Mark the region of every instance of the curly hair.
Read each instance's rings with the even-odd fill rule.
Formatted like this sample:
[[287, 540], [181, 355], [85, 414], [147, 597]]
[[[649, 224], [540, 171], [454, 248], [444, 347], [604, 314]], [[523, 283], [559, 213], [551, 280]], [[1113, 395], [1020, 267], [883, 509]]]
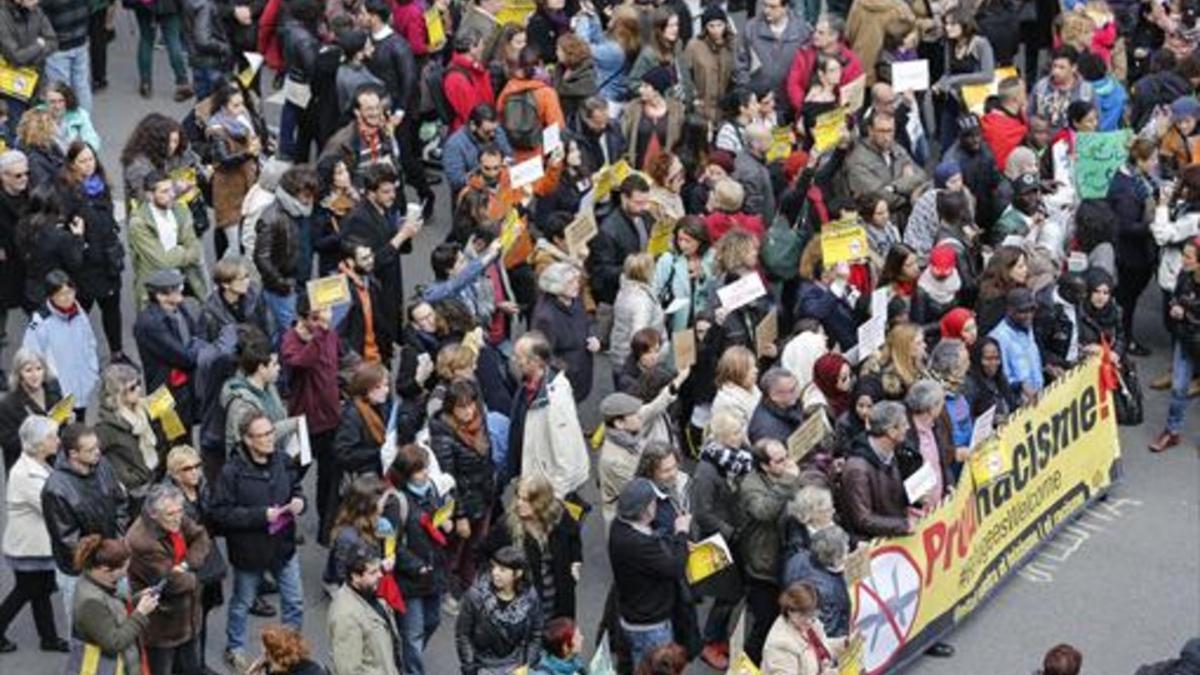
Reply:
[[145, 156], [157, 169], [164, 169], [168, 158], [169, 139], [172, 133], [178, 133], [179, 145], [175, 153], [182, 153], [187, 147], [187, 138], [181, 125], [175, 120], [160, 113], [150, 113], [141, 120], [130, 135], [126, 145], [122, 150], [120, 159], [123, 166], [128, 166], [139, 156]]
[[21, 147], [32, 148], [49, 148], [55, 146], [57, 135], [57, 124], [49, 111], [36, 109], [30, 109], [24, 113], [17, 125], [16, 133]]
[[576, 68], [591, 59], [591, 52], [587, 43], [575, 33], [568, 32], [560, 36], [557, 41], [557, 48], [562, 51], [563, 58], [560, 65], [565, 68]]
[[[515, 545], [522, 546], [526, 536], [532, 537], [541, 548], [545, 546], [550, 532], [562, 517], [563, 509], [562, 503], [555, 497], [553, 486], [545, 476], [537, 474], [522, 477], [518, 482], [515, 495], [507, 510], [506, 525]], [[517, 513], [518, 495], [525, 494], [525, 499], [530, 504], [538, 526], [531, 530]]]
[[277, 624], [267, 626], [262, 630], [261, 639], [266, 653], [272, 661], [286, 672], [290, 671], [309, 657], [309, 648], [300, 633], [294, 629]]
[[740, 228], [734, 228], [729, 231], [717, 241], [715, 248], [716, 267], [721, 275], [735, 272], [745, 267], [748, 254], [757, 244], [754, 235]]

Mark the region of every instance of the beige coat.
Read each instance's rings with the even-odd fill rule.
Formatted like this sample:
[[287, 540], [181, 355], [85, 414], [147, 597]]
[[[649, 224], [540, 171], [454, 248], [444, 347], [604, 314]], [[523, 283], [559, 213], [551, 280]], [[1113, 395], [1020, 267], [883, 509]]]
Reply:
[[[601, 449], [597, 470], [598, 481], [602, 500], [602, 513], [607, 525], [615, 519], [617, 499], [623, 488], [635, 475], [641, 457], [640, 444], [635, 452], [614, 442], [606, 435], [605, 441]], [[643, 404], [637, 413], [642, 422], [642, 432], [639, 436], [640, 443], [652, 441], [672, 442], [666, 412], [677, 397], [670, 392], [670, 387], [666, 385], [654, 400]]]
[[717, 46], [703, 37], [695, 37], [688, 43], [683, 56], [683, 66], [694, 83], [697, 112], [701, 113], [711, 122], [716, 123], [720, 118], [719, 102], [722, 97], [729, 91], [734, 63], [733, 36], [728, 34], [725, 44]]
[[354, 590], [348, 584], [344, 584], [334, 593], [328, 612], [328, 628], [329, 640], [332, 647], [332, 675], [399, 675], [393, 656], [393, 640], [399, 635], [389, 609], [385, 609], [386, 618], [374, 609]]
[[590, 472], [590, 461], [573, 395], [573, 389], [564, 372], [559, 372], [545, 387], [545, 396], [539, 396], [530, 406], [525, 419], [522, 452], [522, 476], [537, 474], [544, 475], [554, 487], [556, 497], [560, 499], [586, 482]]
[[914, 21], [917, 19], [909, 5], [901, 0], [857, 0], [852, 5], [847, 18], [846, 31], [847, 39], [854, 53], [858, 55], [869, 86], [874, 83], [875, 66], [883, 45], [885, 29], [889, 22], [898, 18], [904, 18]]
[[[776, 619], [769, 632], [763, 648], [761, 670], [762, 675], [818, 675], [822, 672], [814, 651], [802, 635], [785, 616], [781, 615]], [[826, 636], [823, 626], [819, 619], [813, 618], [812, 624], [817, 635], [834, 658], [843, 650], [845, 638], [831, 639]]]
[[49, 536], [42, 512], [41, 492], [51, 469], [23, 452], [14, 465], [7, 476], [6, 498], [7, 522], [4, 530], [2, 547], [4, 555], [17, 558], [50, 558], [52, 554]]

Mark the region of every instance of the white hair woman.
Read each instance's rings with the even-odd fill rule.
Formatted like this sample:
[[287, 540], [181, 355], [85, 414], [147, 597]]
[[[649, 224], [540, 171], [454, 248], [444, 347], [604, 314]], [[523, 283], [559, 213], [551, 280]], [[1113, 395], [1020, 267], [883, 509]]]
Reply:
[[538, 286], [542, 293], [532, 315], [531, 328], [544, 334], [550, 345], [554, 357], [561, 361], [572, 387], [575, 401], [580, 402], [587, 398], [591, 390], [593, 378], [593, 356], [600, 348], [600, 340], [592, 334], [591, 320], [585, 310], [581, 299], [582, 277], [578, 268], [568, 263], [558, 262], [548, 266], [538, 278]]
[[103, 371], [101, 398], [95, 429], [103, 451], [115, 470], [120, 481], [135, 498], [149, 486], [160, 463], [157, 439], [145, 407], [140, 373], [132, 366], [118, 363], [109, 366]]
[[6, 471], [10, 471], [22, 453], [18, 431], [23, 421], [31, 415], [46, 415], [62, 398], [62, 392], [56, 377], [43, 356], [37, 350], [22, 347], [15, 353], [9, 376], [9, 390], [0, 401], [0, 446], [3, 450]]
[[11, 621], [26, 604], [30, 604], [43, 651], [67, 652], [69, 646], [57, 633], [51, 601], [55, 588], [55, 564], [52, 557], [49, 535], [42, 513], [41, 491], [51, 471], [51, 462], [58, 449], [58, 424], [47, 417], [32, 414], [21, 423], [18, 433], [22, 454], [9, 471], [6, 494], [7, 523], [4, 531], [2, 547], [5, 558], [14, 574], [13, 588], [0, 605], [0, 653], [10, 653], [18, 648], [4, 636]]

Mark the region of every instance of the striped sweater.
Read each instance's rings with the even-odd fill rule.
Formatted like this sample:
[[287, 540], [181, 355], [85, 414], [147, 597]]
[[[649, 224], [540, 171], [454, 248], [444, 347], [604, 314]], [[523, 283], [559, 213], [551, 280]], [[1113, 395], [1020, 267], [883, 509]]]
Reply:
[[64, 51], [84, 45], [87, 41], [89, 20], [91, 12], [89, 3], [78, 0], [41, 0], [40, 7], [49, 19], [57, 34], [59, 51]]

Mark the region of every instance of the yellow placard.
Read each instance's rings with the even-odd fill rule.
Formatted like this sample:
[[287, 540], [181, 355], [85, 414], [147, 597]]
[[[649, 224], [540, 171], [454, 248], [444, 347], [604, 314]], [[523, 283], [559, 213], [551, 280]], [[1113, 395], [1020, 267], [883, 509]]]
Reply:
[[527, 19], [536, 9], [535, 3], [529, 0], [506, 0], [504, 6], [496, 13], [496, 21], [502, 25], [524, 25]]
[[146, 397], [144, 404], [148, 415], [152, 420], [161, 419], [170, 411], [174, 410], [176, 403], [167, 385], [164, 384]]
[[504, 220], [501, 228], [500, 239], [502, 251], [507, 253], [517, 241], [523, 227], [523, 223], [517, 211], [514, 209], [509, 211]]
[[825, 224], [821, 230], [821, 239], [822, 261], [826, 268], [841, 262], [849, 262], [862, 259], [868, 255], [869, 247], [867, 236], [865, 229], [850, 220]]
[[731, 663], [727, 671], [727, 675], [761, 675], [761, 671], [753, 662], [747, 654], [743, 651], [735, 661]]
[[186, 435], [187, 431], [181, 419], [173, 407], [164, 413], [160, 420], [161, 427], [165, 436], [168, 441], [173, 441]]
[[631, 169], [626, 160], [621, 160], [614, 164], [606, 164], [593, 174], [593, 183], [596, 201], [602, 202], [608, 199], [615, 190], [619, 189], [620, 185], [630, 173]]
[[674, 229], [674, 221], [667, 219], [656, 222], [652, 228], [647, 245], [647, 252], [655, 258], [669, 251], [671, 247], [671, 241]]
[[590, 439], [590, 444], [593, 449], [598, 449], [603, 445], [605, 436], [604, 431], [604, 427], [602, 424], [597, 426]]
[[[397, 537], [393, 535], [384, 537], [384, 560], [392, 560], [395, 556], [397, 544]], [[401, 528], [405, 525], [401, 524]]]
[[816, 120], [811, 131], [813, 140], [813, 150], [819, 154], [835, 147], [841, 138], [846, 125], [846, 120], [849, 113], [847, 108], [843, 107], [819, 115]]
[[784, 126], [776, 127], [772, 132], [772, 141], [766, 155], [767, 162], [783, 160], [790, 156], [793, 146], [794, 140], [794, 136], [790, 127]]
[[[1024, 562], [1065, 523], [1072, 520], [1107, 489], [1118, 472], [1119, 442], [1114, 398], [1100, 383], [1100, 357], [1095, 355], [1043, 391], [1036, 404], [1016, 410], [993, 438], [973, 450], [978, 453], [990, 447], [1006, 456], [1007, 471], [987, 484], [977, 483], [973, 471], [962, 472], [951, 495], [924, 517], [909, 535], [879, 539], [866, 545], [870, 568], [860, 581], [848, 584], [853, 619], [850, 634], [861, 633], [867, 638], [858, 661], [838, 670], [844, 675], [882, 672], [917, 657], [952, 626], [970, 616], [1001, 584], [1015, 576]], [[902, 639], [871, 639], [883, 630]]]
[[732, 558], [727, 544], [721, 534], [718, 533], [696, 544], [689, 544], [689, 552], [686, 564], [686, 576], [689, 584], [695, 585], [728, 567], [732, 564]]
[[997, 94], [999, 82], [1010, 77], [1019, 77], [1019, 73], [1015, 67], [1010, 66], [994, 70], [994, 79], [989, 83], [970, 85], [963, 85], [960, 90], [961, 99], [964, 105], [969, 111], [980, 115], [984, 113], [985, 102], [988, 97]]
[[436, 510], [431, 519], [433, 526], [439, 528], [452, 518], [456, 504], [453, 499], [449, 499], [440, 507]]
[[[570, 500], [564, 500], [563, 504], [565, 509], [574, 521], [579, 522], [584, 514], [584, 510], [582, 506]], [[598, 428], [603, 429], [602, 425]]]
[[57, 403], [48, 411], [47, 416], [60, 425], [66, 424], [74, 412], [75, 402], [74, 394], [68, 394]]
[[993, 437], [979, 446], [973, 449], [970, 459], [970, 468], [977, 485], [988, 485], [1012, 470], [1010, 456], [999, 448]]
[[323, 309], [350, 303], [351, 299], [348, 281], [344, 274], [337, 274], [326, 277], [308, 280], [306, 286], [310, 304], [313, 309]]
[[439, 51], [446, 41], [446, 36], [444, 24], [439, 10], [435, 7], [431, 7], [425, 11], [424, 16], [427, 32], [428, 49], [431, 51]]
[[[0, 58], [0, 93], [13, 98], [26, 102], [30, 101], [36, 92], [39, 76], [36, 69], [25, 67], [16, 67], [11, 65], [6, 61]], [[17, 120], [10, 120], [10, 124], [15, 127]]]
[[177, 201], [186, 205], [190, 205], [201, 193], [199, 186], [197, 171], [194, 167], [184, 166], [176, 169], [169, 174], [173, 182], [180, 183], [189, 183], [191, 186], [188, 190], [177, 196]]

